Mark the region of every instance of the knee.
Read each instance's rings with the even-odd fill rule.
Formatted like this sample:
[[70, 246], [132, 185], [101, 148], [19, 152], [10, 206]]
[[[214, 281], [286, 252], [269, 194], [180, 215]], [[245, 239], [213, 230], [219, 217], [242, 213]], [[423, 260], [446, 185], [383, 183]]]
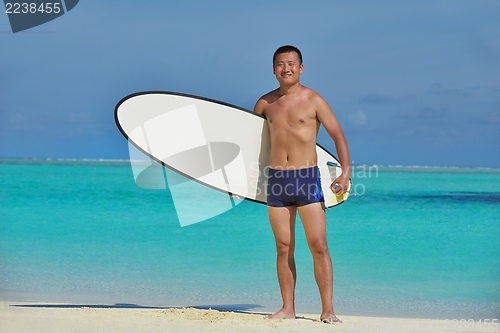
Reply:
[[328, 255], [328, 247], [326, 239], [317, 239], [310, 242], [309, 243], [309, 247], [312, 254], [314, 256]]
[[293, 252], [293, 248], [290, 242], [281, 241], [277, 241], [276, 244], [276, 250], [278, 255], [287, 255], [291, 252]]

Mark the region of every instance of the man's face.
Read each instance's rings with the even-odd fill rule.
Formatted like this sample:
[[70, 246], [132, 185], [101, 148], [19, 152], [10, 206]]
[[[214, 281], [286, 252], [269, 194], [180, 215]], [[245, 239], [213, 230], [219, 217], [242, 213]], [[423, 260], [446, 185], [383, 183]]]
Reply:
[[273, 70], [276, 77], [280, 84], [294, 84], [299, 82], [300, 75], [303, 71], [303, 64], [301, 64], [297, 52], [290, 52], [288, 53], [282, 53], [276, 56], [275, 61], [273, 66]]

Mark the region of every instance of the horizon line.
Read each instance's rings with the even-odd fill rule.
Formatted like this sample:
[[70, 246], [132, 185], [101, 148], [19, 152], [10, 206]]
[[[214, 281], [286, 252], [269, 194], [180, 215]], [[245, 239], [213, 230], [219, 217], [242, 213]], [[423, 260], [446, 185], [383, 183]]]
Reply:
[[[360, 164], [351, 164], [351, 167], [379, 167], [402, 168], [438, 168], [461, 169], [469, 168], [474, 169], [491, 169], [493, 170], [500, 169], [500, 167], [473, 166], [455, 166], [449, 165], [445, 166], [439, 165], [415, 165], [393, 164], [383, 164], [375, 163], [371, 164], [365, 163]], [[71, 161], [94, 162], [121, 162], [140, 161], [144, 160], [119, 159], [92, 158], [53, 158], [23, 157], [0, 157], [0, 161], [9, 160], [21, 160], [44, 161]]]

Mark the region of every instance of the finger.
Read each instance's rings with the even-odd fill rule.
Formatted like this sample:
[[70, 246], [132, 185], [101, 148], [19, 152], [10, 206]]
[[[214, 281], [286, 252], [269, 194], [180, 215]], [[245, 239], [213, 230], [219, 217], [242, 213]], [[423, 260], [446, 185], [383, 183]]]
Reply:
[[342, 194], [343, 192], [343, 186], [341, 184], [337, 183], [333, 183], [330, 187], [331, 191], [337, 196]]
[[338, 186], [335, 191], [336, 195], [343, 195], [341, 194], [345, 193], [345, 189], [346, 187], [344, 185], [340, 184], [338, 184]]

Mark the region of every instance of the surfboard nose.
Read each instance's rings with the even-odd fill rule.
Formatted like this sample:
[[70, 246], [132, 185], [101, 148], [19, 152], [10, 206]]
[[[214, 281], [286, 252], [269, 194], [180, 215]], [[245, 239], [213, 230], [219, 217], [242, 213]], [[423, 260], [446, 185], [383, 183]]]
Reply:
[[[117, 109], [116, 118], [122, 128], [128, 135], [130, 156], [136, 184], [141, 187], [151, 189], [169, 189], [172, 197], [181, 226], [197, 223], [220, 214], [234, 207], [242, 201], [232, 195], [235, 194], [244, 197], [248, 196], [247, 172], [240, 146], [234, 142], [220, 141], [212, 141], [206, 137], [209, 130], [205, 127], [195, 104], [179, 105], [167, 109], [160, 101], [163, 96], [153, 96], [153, 101], [148, 106], [148, 110], [154, 110], [148, 114], [142, 111], [145, 107], [135, 103], [141, 98], [128, 100]], [[212, 202], [203, 209], [193, 210], [192, 207], [194, 202], [201, 206], [202, 202]], [[143, 155], [133, 158], [137, 148], [142, 151]], [[200, 197], [201, 192], [203, 200], [194, 200], [193, 197]], [[145, 155], [150, 156], [144, 160]], [[206, 188], [200, 187], [202, 183]]]

